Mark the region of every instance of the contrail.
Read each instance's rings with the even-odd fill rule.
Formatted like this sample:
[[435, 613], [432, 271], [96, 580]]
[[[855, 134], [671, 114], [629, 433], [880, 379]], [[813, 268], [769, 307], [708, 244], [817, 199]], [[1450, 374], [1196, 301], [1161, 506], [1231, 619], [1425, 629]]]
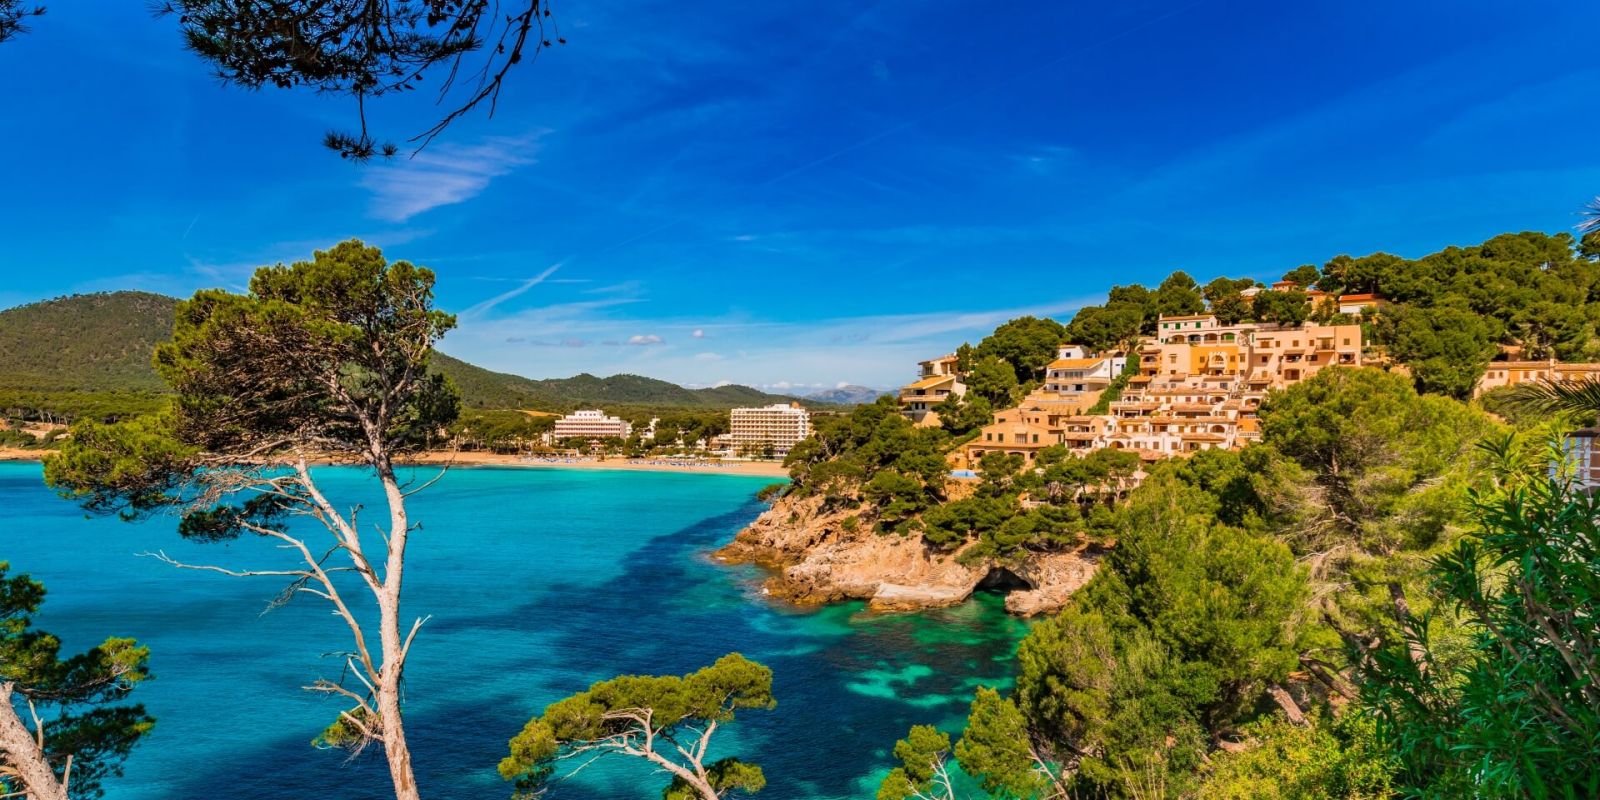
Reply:
[[515, 288], [470, 307], [462, 312], [460, 316], [465, 317], [473, 317], [483, 313], [506, 301], [522, 295], [547, 279], [566, 263], [566, 259], [548, 268], [538, 275], [523, 282]]

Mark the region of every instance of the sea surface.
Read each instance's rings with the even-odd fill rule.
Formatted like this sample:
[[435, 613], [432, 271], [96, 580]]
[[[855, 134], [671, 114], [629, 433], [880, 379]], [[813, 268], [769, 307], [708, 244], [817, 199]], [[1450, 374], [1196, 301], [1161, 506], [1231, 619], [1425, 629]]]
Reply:
[[[977, 685], [1007, 686], [1024, 624], [1004, 615], [1000, 597], [983, 595], [960, 607], [915, 615], [876, 615], [854, 603], [801, 611], [762, 598], [759, 569], [715, 564], [707, 555], [761, 512], [753, 494], [772, 479], [722, 475], [534, 469], [456, 469], [412, 500], [412, 517], [422, 524], [409, 549], [404, 612], [428, 618], [407, 666], [407, 730], [424, 798], [506, 798], [511, 790], [494, 772], [510, 738], [546, 704], [619, 673], [682, 674], [735, 650], [772, 667], [778, 704], [774, 711], [746, 711], [717, 734], [716, 755], [736, 754], [766, 769], [766, 800], [869, 798], [892, 760], [888, 749], [915, 723], [957, 727]], [[336, 701], [301, 690], [318, 677], [338, 677], [349, 634], [318, 599], [306, 596], [267, 612], [283, 586], [280, 578], [238, 578], [177, 569], [140, 553], [164, 551], [174, 558], [248, 569], [288, 565], [285, 555], [261, 540], [202, 546], [180, 540], [170, 518], [134, 523], [90, 517], [43, 487], [37, 464], [0, 463], [0, 559], [46, 583], [50, 594], [37, 622], [75, 652], [113, 635], [135, 637], [150, 647], [155, 678], [134, 693], [159, 722], [127, 762], [125, 777], [108, 781], [107, 799], [377, 800], [391, 795], [382, 758], [316, 750], [308, 743], [338, 712]], [[661, 774], [622, 758], [597, 764], [558, 784], [550, 797], [577, 800], [654, 800], [667, 781]], [[384, 514], [369, 477], [354, 468], [327, 468], [318, 479], [339, 504], [369, 503], [362, 517], [369, 533]]]

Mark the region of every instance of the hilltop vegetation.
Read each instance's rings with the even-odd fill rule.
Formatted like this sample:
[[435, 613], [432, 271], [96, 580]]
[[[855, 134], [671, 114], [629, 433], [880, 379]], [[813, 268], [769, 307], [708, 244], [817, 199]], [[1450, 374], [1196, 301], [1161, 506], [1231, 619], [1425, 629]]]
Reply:
[[[170, 337], [177, 299], [144, 292], [125, 291], [70, 296], [0, 311], [0, 415], [42, 419], [111, 418], [137, 415], [159, 407], [167, 390], [149, 361], [156, 345]], [[618, 375], [605, 378], [584, 374], [570, 378], [537, 380], [487, 370], [441, 353], [435, 353], [431, 368], [454, 381], [468, 409], [535, 408], [548, 411], [568, 411], [584, 405], [627, 406], [655, 409], [697, 408], [716, 409], [794, 401], [790, 398], [736, 385], [693, 390], [660, 380], [633, 375]]]
[[[1138, 285], [1112, 287], [1105, 305], [1082, 308], [1066, 328], [1067, 338], [1094, 348], [1114, 347], [1155, 332], [1159, 315], [1198, 313], [1208, 307], [1225, 323], [1249, 320], [1297, 324], [1308, 319], [1321, 322], [1362, 322], [1370, 345], [1409, 368], [1420, 391], [1467, 398], [1489, 362], [1504, 347], [1527, 359], [1600, 360], [1600, 231], [1589, 232], [1580, 241], [1569, 234], [1531, 232], [1499, 235], [1475, 246], [1453, 246], [1412, 260], [1381, 252], [1359, 257], [1339, 254], [1320, 267], [1301, 265], [1283, 276], [1300, 288], [1261, 292], [1247, 305], [1237, 293], [1256, 284], [1255, 280], [1219, 277], [1202, 286], [1183, 272], [1174, 272], [1153, 291]], [[1309, 304], [1304, 290], [1312, 286], [1331, 295], [1376, 293], [1390, 303], [1357, 319], [1340, 314], [1332, 303]]]

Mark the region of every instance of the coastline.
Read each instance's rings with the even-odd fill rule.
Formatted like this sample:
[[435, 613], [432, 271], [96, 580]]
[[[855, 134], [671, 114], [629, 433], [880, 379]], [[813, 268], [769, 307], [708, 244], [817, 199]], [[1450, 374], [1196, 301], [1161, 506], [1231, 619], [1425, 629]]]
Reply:
[[439, 465], [511, 467], [533, 469], [560, 469], [673, 472], [699, 474], [716, 474], [788, 478], [788, 472], [780, 462], [714, 462], [667, 458], [644, 458], [640, 459], [612, 458], [601, 461], [568, 459], [530, 460], [522, 456], [487, 453], [460, 453], [441, 451], [425, 453], [406, 459], [405, 463], [416, 465]]
[[[406, 459], [403, 463], [417, 465], [452, 465], [465, 467], [484, 466], [526, 468], [671, 472], [697, 474], [713, 474], [788, 478], [787, 470], [779, 462], [712, 462], [662, 458], [642, 459], [613, 458], [602, 461], [565, 459], [529, 460], [515, 455], [475, 452], [432, 451]], [[15, 448], [0, 448], [0, 462], [19, 461], [40, 461], [49, 451], [30, 450]]]

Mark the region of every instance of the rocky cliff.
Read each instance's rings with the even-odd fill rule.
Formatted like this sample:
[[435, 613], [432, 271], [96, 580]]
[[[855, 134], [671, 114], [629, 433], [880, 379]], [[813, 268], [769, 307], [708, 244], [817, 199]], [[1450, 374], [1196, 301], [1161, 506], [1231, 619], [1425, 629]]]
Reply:
[[960, 604], [981, 587], [1005, 591], [1007, 610], [1025, 616], [1057, 611], [1071, 594], [1087, 582], [1096, 568], [1098, 553], [1083, 551], [1037, 554], [1013, 561], [982, 560], [964, 565], [956, 553], [945, 553], [925, 546], [920, 536], [876, 533], [867, 523], [852, 524], [856, 510], [823, 511], [821, 498], [782, 498], [714, 556], [729, 563], [756, 563], [774, 572], [765, 585], [769, 595], [799, 604], [818, 604], [850, 599], [866, 599], [874, 610], [912, 610]]

